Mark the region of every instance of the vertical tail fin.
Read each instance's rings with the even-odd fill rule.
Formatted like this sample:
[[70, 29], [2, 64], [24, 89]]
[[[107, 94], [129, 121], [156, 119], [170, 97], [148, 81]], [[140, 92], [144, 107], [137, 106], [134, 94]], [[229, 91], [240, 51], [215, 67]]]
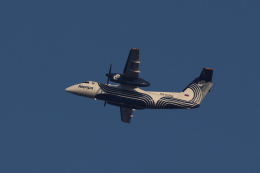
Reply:
[[197, 103], [198, 104], [200, 104], [206, 95], [210, 90], [213, 84], [212, 81], [213, 69], [207, 68], [203, 68], [203, 69], [199, 77], [198, 77], [194, 80], [180, 93], [180, 97], [181, 99]]

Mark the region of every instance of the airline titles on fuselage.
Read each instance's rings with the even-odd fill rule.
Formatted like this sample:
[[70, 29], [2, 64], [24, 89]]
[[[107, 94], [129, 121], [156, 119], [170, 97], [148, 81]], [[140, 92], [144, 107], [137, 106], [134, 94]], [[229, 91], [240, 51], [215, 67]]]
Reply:
[[93, 87], [86, 86], [80, 85], [77, 87], [79, 88], [91, 90], [93, 90]]

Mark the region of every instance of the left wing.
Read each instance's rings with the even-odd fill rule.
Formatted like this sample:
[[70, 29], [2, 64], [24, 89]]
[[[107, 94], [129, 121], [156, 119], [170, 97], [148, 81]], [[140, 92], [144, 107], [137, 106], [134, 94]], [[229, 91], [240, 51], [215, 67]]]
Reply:
[[139, 78], [139, 72], [140, 74], [139, 67], [139, 62], [140, 64], [139, 57], [139, 49], [133, 48], [132, 48], [129, 53], [129, 55], [126, 63], [125, 66], [123, 73], [124, 76], [131, 78]]
[[121, 120], [121, 121], [126, 123], [130, 123], [131, 119], [132, 116], [133, 118], [133, 115], [132, 114], [134, 109], [122, 106], [120, 106]]

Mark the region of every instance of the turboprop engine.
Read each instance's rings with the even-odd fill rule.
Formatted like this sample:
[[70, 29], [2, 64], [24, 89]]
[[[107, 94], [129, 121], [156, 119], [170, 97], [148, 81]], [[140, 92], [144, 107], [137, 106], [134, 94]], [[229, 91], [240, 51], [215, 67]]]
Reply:
[[105, 75], [109, 78], [110, 81], [117, 83], [131, 85], [133, 86], [144, 87], [150, 86], [150, 83], [141, 78], [131, 78], [127, 77], [122, 74], [114, 73], [109, 73]]
[[109, 78], [107, 78], [107, 86], [110, 80], [111, 81], [117, 83], [123, 84], [130, 85], [138, 87], [145, 87], [150, 86], [150, 83], [141, 78], [132, 78], [124, 76], [124, 74], [112, 73], [111, 74], [112, 64], [110, 66], [109, 73], [108, 73], [105, 75]]

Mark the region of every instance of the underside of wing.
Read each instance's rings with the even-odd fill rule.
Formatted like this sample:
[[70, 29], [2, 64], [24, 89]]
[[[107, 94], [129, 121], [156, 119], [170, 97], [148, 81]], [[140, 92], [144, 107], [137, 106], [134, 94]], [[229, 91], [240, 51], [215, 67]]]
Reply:
[[140, 74], [139, 67], [139, 62], [140, 64], [139, 57], [139, 49], [133, 48], [132, 48], [129, 53], [129, 55], [126, 63], [125, 66], [123, 73], [124, 76], [131, 78], [139, 78], [139, 72]]
[[130, 123], [131, 119], [132, 116], [133, 118], [132, 112], [133, 114], [133, 109], [131, 108], [126, 107], [122, 106], [120, 106], [121, 120], [121, 121], [126, 123]]

